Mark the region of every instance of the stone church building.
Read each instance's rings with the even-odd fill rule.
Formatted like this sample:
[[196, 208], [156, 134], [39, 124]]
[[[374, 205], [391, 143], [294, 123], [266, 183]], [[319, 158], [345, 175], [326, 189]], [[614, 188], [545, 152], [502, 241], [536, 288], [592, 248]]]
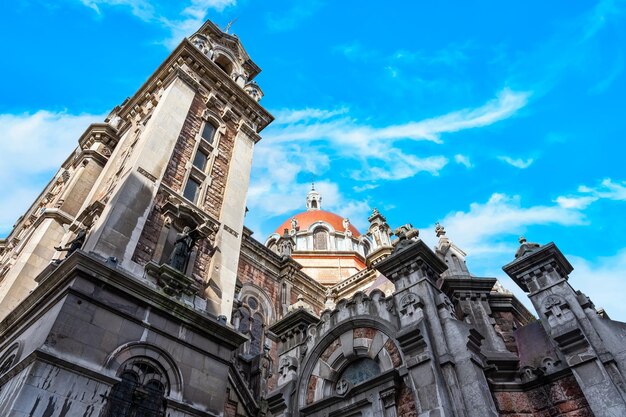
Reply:
[[323, 198], [314, 187], [302, 199], [304, 211], [284, 221], [271, 236], [256, 239], [243, 223], [254, 146], [273, 117], [259, 104], [264, 93], [254, 80], [260, 69], [248, 55], [239, 39], [208, 22], [181, 43], [134, 94], [114, 109], [104, 121], [87, 127], [73, 152], [5, 240], [0, 240], [0, 417], [291, 417], [304, 416], [345, 417], [626, 416], [626, 325], [612, 320], [567, 280], [573, 268], [554, 243], [539, 245], [520, 239], [520, 248], [503, 270], [529, 297], [536, 311], [532, 314], [494, 278], [474, 276], [466, 264], [464, 252], [449, 239], [443, 226], [422, 233], [437, 233], [437, 247], [428, 247], [410, 224], [393, 228], [376, 209], [370, 214], [368, 229], [359, 231], [348, 219], [323, 209]]

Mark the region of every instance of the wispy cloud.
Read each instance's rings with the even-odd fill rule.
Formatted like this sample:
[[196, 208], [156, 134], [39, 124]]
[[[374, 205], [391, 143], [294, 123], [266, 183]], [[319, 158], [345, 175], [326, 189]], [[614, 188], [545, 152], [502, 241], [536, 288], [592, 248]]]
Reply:
[[0, 143], [0, 154], [3, 162], [0, 166], [0, 181], [3, 185], [0, 195], [0, 236], [8, 233], [19, 216], [23, 214], [62, 163], [77, 145], [77, 140], [89, 124], [103, 119], [105, 115], [93, 115], [87, 114], [77, 115], [44, 111], [34, 113], [14, 114], [0, 114], [0, 123], [3, 133]]
[[464, 166], [467, 168], [470, 168], [474, 167], [469, 157], [469, 156], [464, 155], [460, 154], [456, 154], [454, 157], [455, 162]]
[[514, 167], [521, 169], [525, 169], [529, 167], [534, 162], [534, 158], [529, 158], [525, 160], [520, 158], [514, 158], [507, 156], [499, 156], [498, 159]]
[[572, 208], [583, 209], [595, 202], [601, 199], [605, 199], [615, 201], [626, 201], [626, 181], [616, 182], [609, 178], [606, 179], [602, 180], [599, 185], [595, 187], [591, 187], [583, 185], [579, 186], [576, 193], [558, 197], [555, 201], [556, 203], [565, 208]]
[[[330, 169], [337, 169], [364, 185], [355, 185], [352, 191], [357, 192], [374, 189], [380, 182], [409, 178], [422, 171], [436, 176], [450, 161], [442, 155], [416, 155], [403, 146], [403, 142], [429, 142], [439, 144], [443, 143], [442, 135], [487, 126], [513, 116], [516, 112], [527, 104], [530, 93], [503, 89], [495, 98], [478, 107], [454, 111], [437, 117], [388, 126], [376, 126], [351, 118], [348, 109], [343, 107], [329, 110], [313, 108], [275, 111], [276, 122], [264, 131], [264, 138], [256, 147], [248, 203], [257, 218], [282, 215], [302, 207], [304, 192], [299, 191], [310, 181], [325, 176]], [[342, 214], [349, 206], [362, 211], [369, 204], [359, 200], [351, 200], [345, 195], [340, 203]], [[336, 183], [327, 182], [327, 187], [337, 187]]]
[[483, 256], [491, 254], [513, 254], [515, 249], [515, 237], [525, 232], [528, 227], [536, 225], [557, 225], [570, 226], [587, 224], [583, 213], [577, 209], [563, 207], [557, 204], [553, 205], [541, 205], [523, 206], [521, 197], [517, 195], [512, 196], [500, 193], [495, 193], [484, 203], [477, 202], [470, 204], [469, 210], [453, 212], [444, 217], [441, 222], [457, 244], [473, 256]]
[[[404, 151], [397, 145], [402, 141], [427, 141], [443, 144], [442, 135], [490, 125], [510, 117], [527, 104], [530, 92], [517, 92], [504, 88], [495, 98], [476, 108], [463, 109], [432, 118], [395, 125], [378, 127], [363, 123], [349, 117], [344, 108], [330, 111], [317, 109], [295, 110], [290, 112], [283, 110], [278, 113], [277, 124], [266, 129], [264, 143], [268, 146], [279, 147], [283, 144], [296, 144], [311, 147], [316, 143], [326, 143], [329, 151], [344, 158], [361, 161], [360, 169], [350, 172], [353, 178], [364, 181], [379, 180], [397, 180], [411, 177], [420, 172], [426, 172], [436, 175], [449, 161], [441, 155], [417, 156]], [[314, 153], [316, 149], [309, 149], [309, 155]]]
[[152, 21], [155, 17], [155, 11], [153, 6], [149, 2], [142, 0], [80, 0], [81, 3], [87, 7], [92, 9], [99, 15], [103, 14], [101, 8], [110, 7], [119, 7], [128, 8], [133, 15], [144, 21]]
[[[476, 108], [468, 108], [448, 113], [444, 115], [419, 121], [381, 127], [377, 127], [360, 123], [347, 117], [317, 120], [312, 112], [322, 112], [327, 115], [328, 111], [309, 109], [310, 114], [303, 113], [302, 110], [295, 110], [302, 119], [298, 120], [292, 115], [287, 116], [293, 122], [289, 123], [281, 122], [278, 117], [278, 129], [270, 127], [265, 134], [267, 139], [273, 142], [284, 142], [326, 139], [340, 145], [346, 145], [355, 146], [364, 152], [368, 152], [372, 145], [383, 142], [387, 146], [397, 140], [429, 141], [440, 143], [442, 134], [487, 126], [511, 117], [519, 110], [527, 105], [530, 96], [530, 92], [512, 90], [505, 88], [499, 92], [495, 98]], [[375, 151], [381, 150], [376, 146]]]
[[119, 7], [126, 8], [135, 16], [145, 22], [158, 24], [169, 30], [170, 34], [167, 38], [163, 40], [163, 44], [171, 50], [185, 37], [195, 32], [204, 22], [207, 18], [210, 10], [221, 12], [228, 7], [236, 6], [236, 0], [193, 0], [180, 3], [181, 8], [173, 12], [167, 11], [165, 7], [156, 3], [143, 0], [79, 0], [82, 4], [92, 9], [99, 15], [103, 14], [103, 9], [107, 7]]

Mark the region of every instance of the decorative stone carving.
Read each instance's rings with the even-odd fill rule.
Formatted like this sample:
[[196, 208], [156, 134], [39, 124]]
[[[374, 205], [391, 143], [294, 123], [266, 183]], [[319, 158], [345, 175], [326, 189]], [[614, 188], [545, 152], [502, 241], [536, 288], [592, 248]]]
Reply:
[[546, 316], [551, 327], [555, 327], [564, 324], [568, 324], [571, 320], [575, 320], [574, 316], [570, 309], [568, 304], [561, 297], [554, 295], [550, 295], [543, 301], [543, 311]]
[[349, 390], [351, 385], [349, 381], [345, 378], [341, 378], [337, 383], [335, 388], [337, 394], [342, 396], [346, 394]]
[[278, 380], [279, 385], [293, 378], [293, 379], [297, 378], [298, 361], [295, 357], [289, 356], [284, 356], [280, 358], [279, 367], [279, 382]]
[[400, 300], [399, 305], [399, 311], [402, 316], [413, 316], [417, 311], [423, 307], [423, 304], [420, 298], [415, 293], [408, 293], [404, 294]]
[[167, 264], [159, 265], [153, 262], [147, 263], [145, 268], [148, 275], [156, 277], [157, 283], [167, 295], [179, 297], [184, 294], [187, 295], [195, 295], [199, 293], [201, 288], [201, 284], [192, 278], [187, 276], [176, 269]]

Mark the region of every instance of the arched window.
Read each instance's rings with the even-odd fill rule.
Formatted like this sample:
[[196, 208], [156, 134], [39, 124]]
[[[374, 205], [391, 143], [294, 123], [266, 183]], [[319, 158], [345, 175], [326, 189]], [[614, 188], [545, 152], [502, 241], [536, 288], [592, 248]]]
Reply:
[[107, 399], [107, 404], [103, 410], [101, 417], [165, 417], [165, 395], [168, 384], [165, 376], [165, 372], [161, 370], [160, 366], [146, 358], [136, 358], [129, 361], [122, 366], [119, 372], [120, 382], [114, 385]]
[[250, 340], [247, 346], [247, 354], [254, 356], [261, 354], [263, 352], [265, 331], [265, 315], [263, 307], [257, 298], [252, 295], [248, 295], [242, 298], [242, 302], [243, 306], [239, 309], [241, 318], [240, 317], [239, 331], [249, 336]]
[[231, 74], [233, 70], [233, 64], [229, 58], [224, 55], [219, 55], [214, 61], [226, 74], [231, 75]]
[[325, 229], [321, 228], [316, 228], [313, 234], [313, 248], [316, 250], [328, 250], [328, 233]]

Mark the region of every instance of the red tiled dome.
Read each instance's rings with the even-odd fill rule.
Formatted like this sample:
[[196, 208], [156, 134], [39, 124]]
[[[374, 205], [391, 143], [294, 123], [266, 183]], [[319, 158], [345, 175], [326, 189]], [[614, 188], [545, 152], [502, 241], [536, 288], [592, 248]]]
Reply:
[[[285, 229], [291, 229], [291, 221], [294, 217], [298, 220], [298, 225], [301, 231], [307, 230], [314, 222], [321, 221], [329, 224], [337, 231], [342, 231], [344, 230], [342, 217], [336, 214], [323, 210], [309, 210], [297, 214], [289, 218], [276, 229], [275, 233], [282, 235]], [[349, 228], [352, 233], [353, 237], [359, 237], [360, 233], [351, 223]]]

